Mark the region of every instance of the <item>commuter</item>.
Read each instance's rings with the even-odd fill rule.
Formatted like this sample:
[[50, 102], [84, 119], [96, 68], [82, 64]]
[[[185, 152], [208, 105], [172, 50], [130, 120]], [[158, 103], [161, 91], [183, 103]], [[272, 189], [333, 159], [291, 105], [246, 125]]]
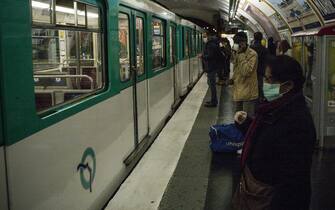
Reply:
[[208, 41], [205, 45], [203, 54], [202, 59], [203, 57], [203, 62], [205, 67], [204, 70], [207, 74], [208, 79], [208, 83], [211, 93], [211, 100], [205, 103], [206, 108], [207, 107], [216, 107], [218, 102], [217, 96], [216, 85], [216, 75], [219, 70], [220, 70], [221, 66], [220, 62], [219, 62], [221, 58], [221, 53], [219, 43], [219, 39], [213, 34], [211, 34], [208, 39]]
[[284, 40], [280, 41], [277, 47], [277, 49], [276, 54], [279, 55], [289, 55], [289, 52], [288, 52], [291, 48], [291, 47], [287, 40]]
[[259, 98], [261, 102], [263, 99], [263, 80], [265, 68], [265, 60], [268, 54], [267, 50], [261, 43], [263, 39], [263, 35], [261, 32], [258, 32], [254, 33], [254, 44], [250, 47], [257, 52], [258, 57], [257, 76], [258, 82]]
[[269, 53], [274, 56], [276, 55], [276, 52], [277, 46], [275, 45], [273, 37], [270, 37], [268, 40], [268, 48], [267, 48]]
[[[311, 182], [310, 178], [313, 148], [316, 138], [315, 127], [308, 107], [307, 107], [303, 93], [303, 84], [305, 80], [303, 76], [302, 68], [296, 60], [286, 55], [282, 55], [273, 58], [267, 61], [264, 79], [264, 95], [267, 100], [258, 108], [256, 117], [253, 119], [249, 118], [245, 112], [237, 112], [235, 115], [236, 126], [246, 135], [241, 158], [242, 173], [240, 185], [238, 186], [233, 199], [234, 209], [241, 210], [249, 209], [256, 210], [308, 210], [309, 208], [311, 189]], [[248, 185], [248, 193], [244, 190]]]
[[230, 83], [234, 84], [233, 85], [233, 100], [235, 103], [235, 111], [243, 111], [247, 112], [251, 116], [253, 116], [255, 110], [255, 106], [259, 96], [258, 92], [257, 69], [257, 53], [247, 45], [247, 35], [243, 32], [238, 32], [234, 37], [233, 56], [234, 72], [233, 77]]
[[230, 75], [230, 68], [231, 52], [231, 46], [229, 40], [227, 38], [223, 38], [222, 41], [224, 54], [225, 56], [224, 60], [223, 75], [223, 79], [226, 83], [229, 79]]
[[218, 80], [217, 84], [219, 85], [223, 85], [224, 83], [224, 71], [226, 55], [224, 48], [224, 44], [221, 38], [220, 40], [220, 44], [219, 42], [220, 47], [221, 57], [217, 62], [219, 62], [220, 66], [218, 73], [217, 71]]

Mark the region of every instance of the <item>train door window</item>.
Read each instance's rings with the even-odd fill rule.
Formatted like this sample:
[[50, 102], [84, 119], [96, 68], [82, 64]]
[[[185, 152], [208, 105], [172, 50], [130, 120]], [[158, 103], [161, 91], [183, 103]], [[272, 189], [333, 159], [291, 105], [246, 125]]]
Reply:
[[165, 60], [166, 60], [165, 51], [165, 25], [163, 21], [159, 19], [155, 18], [152, 21], [152, 63], [153, 69], [158, 69], [163, 67], [166, 65]]
[[170, 50], [169, 48], [170, 54], [170, 63], [172, 64], [174, 63], [173, 58], [174, 60], [173, 55], [173, 26], [170, 26], [169, 37], [170, 35]]
[[144, 23], [143, 18], [139, 17], [136, 17], [136, 44], [137, 68], [137, 74], [138, 76], [143, 75], [145, 71], [144, 68], [144, 30]]
[[187, 31], [185, 31], [185, 46], [184, 51], [185, 49], [184, 53], [185, 57], [188, 57], [189, 55], [189, 32]]
[[[104, 88], [105, 82], [105, 76], [102, 59], [103, 59], [103, 30], [99, 23], [95, 30], [87, 28], [87, 13], [85, 4], [72, 1], [67, 1], [53, 0], [56, 5], [56, 22], [51, 18], [51, 24], [40, 25], [42, 23], [35, 24], [33, 14], [32, 37], [32, 56], [35, 90], [35, 96], [36, 108], [38, 112], [43, 112], [53, 107], [67, 103], [71, 103], [88, 96], [95, 92]], [[90, 7], [95, 8], [95, 13], [91, 14], [99, 21], [101, 14], [96, 6], [92, 5]], [[84, 16], [80, 19], [76, 21], [72, 21], [74, 16]], [[36, 5], [32, 0], [32, 11]], [[59, 25], [68, 25], [67, 29]]]
[[129, 39], [130, 41], [129, 34], [129, 16], [126, 14], [120, 13], [119, 16], [119, 33], [120, 51], [119, 55], [120, 65], [120, 75], [121, 81], [126, 81], [130, 79], [130, 44]]
[[194, 49], [194, 55], [198, 54], [197, 53], [197, 48], [198, 44], [197, 46], [197, 40], [196, 31], [194, 31], [193, 35], [194, 33], [193, 37]]
[[52, 12], [52, 0], [33, 0], [31, 1], [32, 7], [32, 19], [33, 23], [46, 23], [51, 24]]

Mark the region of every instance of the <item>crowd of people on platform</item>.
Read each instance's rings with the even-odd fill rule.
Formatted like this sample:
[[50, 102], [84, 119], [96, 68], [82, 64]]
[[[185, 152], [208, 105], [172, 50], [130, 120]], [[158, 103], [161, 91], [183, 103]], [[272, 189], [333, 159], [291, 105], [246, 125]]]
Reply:
[[[269, 38], [267, 48], [262, 44], [263, 36], [260, 32], [255, 33], [253, 43], [249, 46], [247, 34], [239, 31], [233, 38], [234, 43], [231, 47], [228, 39], [220, 39], [211, 34], [205, 46], [202, 57], [204, 69], [208, 77], [208, 83], [211, 93], [211, 100], [205, 103], [205, 107], [216, 107], [218, 103], [216, 88], [216, 76], [220, 85], [224, 84], [232, 86], [233, 100], [236, 113], [234, 117], [236, 126], [244, 135], [244, 143], [241, 155], [241, 175], [240, 182], [236, 189], [233, 200], [234, 208], [238, 210], [309, 210], [311, 189], [310, 176], [313, 150], [316, 139], [316, 135], [313, 120], [303, 94], [303, 86], [305, 79], [301, 65], [293, 58], [289, 56], [290, 44], [285, 40], [275, 43], [273, 38]], [[232, 64], [232, 76], [230, 77], [230, 64]]]

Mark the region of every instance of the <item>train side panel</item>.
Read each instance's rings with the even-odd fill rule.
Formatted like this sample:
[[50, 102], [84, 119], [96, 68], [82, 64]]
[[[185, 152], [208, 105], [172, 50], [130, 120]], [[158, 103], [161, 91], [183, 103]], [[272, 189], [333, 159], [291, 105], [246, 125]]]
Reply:
[[[126, 174], [127, 169], [123, 162], [134, 148], [134, 135], [132, 93], [132, 88], [123, 91], [118, 95], [69, 118], [37, 133], [22, 141], [8, 147], [7, 151], [8, 171], [10, 189], [11, 209], [50, 209], [50, 207], [57, 209], [99, 209], [117, 188]], [[92, 192], [88, 189], [84, 189], [81, 180], [81, 175], [77, 168], [83, 158], [86, 149], [91, 147], [95, 154], [96, 168], [92, 186]], [[85, 179], [89, 181], [89, 174], [86, 169], [83, 174]], [[93, 165], [91, 156], [85, 160]]]
[[7, 199], [7, 193], [6, 178], [5, 161], [4, 150], [4, 146], [0, 147], [0, 210], [7, 210], [8, 208]]

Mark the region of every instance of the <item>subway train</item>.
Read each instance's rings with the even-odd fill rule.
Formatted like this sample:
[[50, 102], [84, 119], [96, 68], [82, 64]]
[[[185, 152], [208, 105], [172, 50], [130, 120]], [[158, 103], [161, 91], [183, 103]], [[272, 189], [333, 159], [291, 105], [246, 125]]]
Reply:
[[11, 0], [0, 2], [1, 25], [0, 30], [0, 96], [1, 100], [0, 125], [0, 209], [72, 209], [101, 209], [109, 200], [157, 136], [166, 121], [201, 76], [203, 71], [200, 56], [203, 46], [204, 30], [195, 24], [180, 17], [152, 1], [110, 0]]

